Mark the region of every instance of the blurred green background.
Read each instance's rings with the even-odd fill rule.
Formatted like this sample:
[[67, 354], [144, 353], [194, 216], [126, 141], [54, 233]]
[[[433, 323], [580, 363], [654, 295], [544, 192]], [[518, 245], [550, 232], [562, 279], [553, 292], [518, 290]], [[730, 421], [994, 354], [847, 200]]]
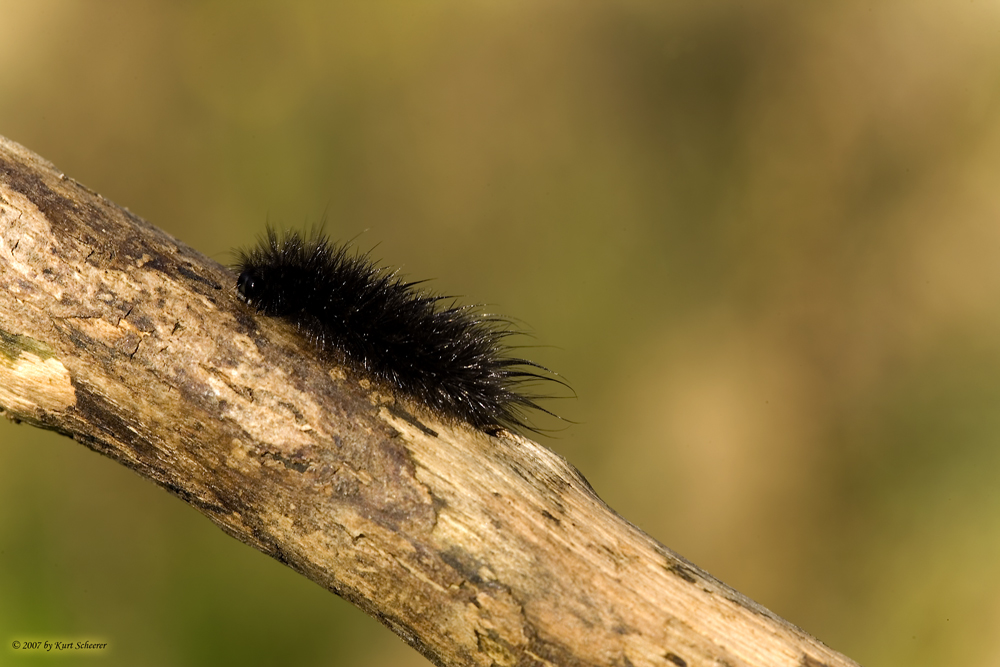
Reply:
[[[351, 238], [408, 274], [523, 320], [539, 346], [530, 356], [566, 376], [579, 396], [549, 406], [577, 423], [540, 439], [576, 464], [610, 505], [656, 538], [741, 591], [867, 666], [1000, 664], [1000, 3], [915, 0], [875, 2], [597, 1], [95, 2], [0, 0], [0, 133], [53, 161], [64, 172], [225, 264], [232, 247], [250, 243], [267, 222], [300, 227], [326, 216], [332, 236]], [[87, 665], [423, 665], [425, 661], [375, 621], [290, 570], [226, 536], [185, 503], [68, 439], [0, 421], [0, 664], [46, 661], [9, 650], [13, 639], [109, 641], [111, 649]]]

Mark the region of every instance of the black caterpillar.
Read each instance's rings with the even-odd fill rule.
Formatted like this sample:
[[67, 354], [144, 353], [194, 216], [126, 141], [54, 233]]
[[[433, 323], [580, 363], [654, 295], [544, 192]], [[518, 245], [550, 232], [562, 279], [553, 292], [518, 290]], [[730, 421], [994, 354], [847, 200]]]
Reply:
[[441, 303], [452, 298], [419, 290], [420, 281], [406, 282], [394, 271], [377, 265], [367, 253], [350, 252], [350, 245], [332, 242], [319, 230], [306, 237], [292, 230], [280, 236], [270, 226], [256, 248], [237, 251], [237, 289], [241, 298], [260, 313], [289, 320], [321, 350], [339, 350], [347, 364], [452, 419], [462, 420], [481, 430], [495, 434], [502, 428], [532, 428], [526, 420], [526, 410], [537, 410], [553, 414], [535, 404], [542, 396], [525, 393], [526, 387], [539, 381], [560, 382], [545, 367], [511, 355], [511, 347], [504, 343], [509, 336], [521, 333], [504, 317], [484, 313], [476, 306]]

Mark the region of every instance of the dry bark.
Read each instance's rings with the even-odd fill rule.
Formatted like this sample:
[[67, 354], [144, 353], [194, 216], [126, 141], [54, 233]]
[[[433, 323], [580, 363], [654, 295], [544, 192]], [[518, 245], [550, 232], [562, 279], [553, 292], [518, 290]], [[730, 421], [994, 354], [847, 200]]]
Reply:
[[512, 433], [495, 437], [439, 418], [343, 369], [319, 359], [288, 325], [254, 315], [236, 299], [233, 273], [57, 171], [53, 166], [13, 142], [0, 138], [0, 408], [11, 418], [61, 432], [137, 471], [196, 507], [230, 535], [274, 557], [375, 616], [437, 665], [612, 665], [843, 666], [856, 664], [728, 587], [650, 538], [608, 508], [573, 467], [546, 448]]

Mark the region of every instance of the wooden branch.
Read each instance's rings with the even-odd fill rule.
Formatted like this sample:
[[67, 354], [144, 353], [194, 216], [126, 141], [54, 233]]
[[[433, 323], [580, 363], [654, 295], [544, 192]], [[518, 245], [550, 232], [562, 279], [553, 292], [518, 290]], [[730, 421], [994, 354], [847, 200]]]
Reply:
[[0, 407], [10, 418], [59, 431], [137, 471], [196, 507], [230, 535], [274, 557], [376, 617], [437, 665], [840, 666], [853, 663], [665, 548], [610, 510], [568, 462], [532, 441], [510, 434], [494, 438], [459, 424], [449, 424], [349, 372], [320, 361], [288, 325], [254, 315], [236, 299], [233, 273], [65, 176], [25, 148], [0, 137]]

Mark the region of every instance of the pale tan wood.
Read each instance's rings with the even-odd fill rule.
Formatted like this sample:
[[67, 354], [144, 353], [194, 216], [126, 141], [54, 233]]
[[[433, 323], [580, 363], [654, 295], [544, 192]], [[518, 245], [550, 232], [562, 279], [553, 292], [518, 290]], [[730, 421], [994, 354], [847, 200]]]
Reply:
[[152, 479], [191, 504], [234, 537], [278, 559], [378, 618], [438, 665], [843, 666], [856, 664], [682, 559], [611, 511], [565, 459], [514, 433], [494, 438], [459, 424], [447, 423], [317, 356], [287, 325], [256, 316], [236, 300], [233, 273], [70, 179], [20, 145], [0, 139], [0, 406], [8, 417], [64, 433]]

